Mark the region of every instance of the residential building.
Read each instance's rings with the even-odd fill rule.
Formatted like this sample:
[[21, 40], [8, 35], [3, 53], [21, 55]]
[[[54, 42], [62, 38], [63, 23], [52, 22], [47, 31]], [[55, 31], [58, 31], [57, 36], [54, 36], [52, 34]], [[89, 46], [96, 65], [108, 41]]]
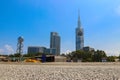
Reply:
[[60, 55], [60, 37], [57, 32], [51, 32], [50, 37], [50, 49], [56, 49], [56, 51], [55, 55]]

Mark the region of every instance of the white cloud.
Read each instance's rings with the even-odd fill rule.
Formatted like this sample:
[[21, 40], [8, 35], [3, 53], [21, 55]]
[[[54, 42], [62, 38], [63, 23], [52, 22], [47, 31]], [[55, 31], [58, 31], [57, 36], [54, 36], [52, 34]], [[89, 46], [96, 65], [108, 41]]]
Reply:
[[74, 42], [75, 41], [68, 40], [64, 42], [62, 42], [61, 47], [62, 52], [61, 50], [61, 52], [66, 54], [67, 53], [75, 50], [74, 47], [75, 49]]
[[4, 49], [0, 49], [0, 54], [3, 53], [4, 53]]
[[7, 44], [4, 46], [4, 47], [6, 51], [7, 55], [8, 54], [14, 53], [14, 49], [12, 48], [13, 47]]
[[106, 52], [108, 56], [119, 56], [120, 53], [119, 50], [105, 50], [105, 52]]
[[65, 50], [67, 51], [62, 53], [67, 54], [68, 54], [72, 52], [73, 51], [67, 50]]
[[118, 13], [116, 14], [120, 16], [120, 4], [115, 10], [115, 12]]

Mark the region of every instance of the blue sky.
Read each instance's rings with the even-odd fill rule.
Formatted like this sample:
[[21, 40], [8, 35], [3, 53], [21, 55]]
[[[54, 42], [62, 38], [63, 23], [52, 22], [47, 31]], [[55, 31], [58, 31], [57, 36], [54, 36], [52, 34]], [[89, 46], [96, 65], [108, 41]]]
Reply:
[[84, 28], [85, 40], [85, 46], [89, 46], [94, 48], [97, 49], [104, 50], [107, 54], [108, 55], [116, 55], [120, 54], [120, 0], [1, 0], [0, 3], [0, 32], [1, 36], [0, 37], [0, 53], [9, 54], [16, 51], [17, 39], [19, 36], [23, 36], [25, 40], [24, 43], [24, 52], [27, 52], [27, 47], [32, 45], [33, 46], [44, 46], [49, 48], [50, 38], [50, 32], [54, 31], [59, 33], [61, 37], [61, 52], [71, 51], [75, 50], [75, 28], [77, 27], [78, 13], [78, 9], [80, 9], [80, 14], [82, 26]]

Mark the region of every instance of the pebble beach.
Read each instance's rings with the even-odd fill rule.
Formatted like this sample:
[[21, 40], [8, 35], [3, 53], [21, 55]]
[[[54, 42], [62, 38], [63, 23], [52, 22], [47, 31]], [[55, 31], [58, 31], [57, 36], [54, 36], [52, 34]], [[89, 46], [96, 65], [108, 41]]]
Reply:
[[120, 80], [120, 63], [0, 63], [0, 80]]

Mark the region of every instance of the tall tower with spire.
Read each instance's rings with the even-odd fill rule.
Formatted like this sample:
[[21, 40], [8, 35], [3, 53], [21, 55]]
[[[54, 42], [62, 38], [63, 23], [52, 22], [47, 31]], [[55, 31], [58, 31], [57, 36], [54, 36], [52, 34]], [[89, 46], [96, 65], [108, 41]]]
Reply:
[[84, 31], [81, 25], [80, 16], [80, 12], [78, 10], [78, 25], [76, 29], [76, 50], [82, 50], [84, 46]]

